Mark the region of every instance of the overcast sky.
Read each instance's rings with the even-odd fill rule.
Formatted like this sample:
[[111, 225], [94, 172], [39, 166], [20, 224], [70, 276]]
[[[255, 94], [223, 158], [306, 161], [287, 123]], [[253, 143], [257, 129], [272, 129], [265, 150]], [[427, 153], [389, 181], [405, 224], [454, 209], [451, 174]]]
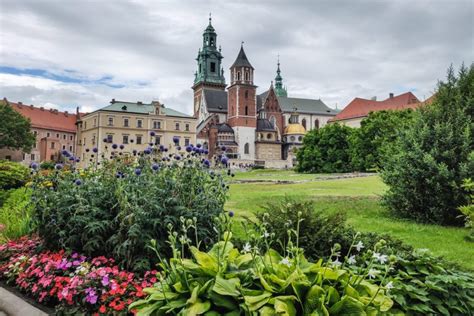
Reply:
[[0, 0], [0, 97], [29, 104], [71, 110], [78, 106], [85, 112], [105, 106], [112, 99], [149, 102], [158, 99], [168, 106], [188, 113], [192, 112], [192, 87], [198, 49], [202, 44], [202, 33], [208, 23], [208, 14], [212, 11], [212, 22], [218, 35], [217, 41], [222, 47], [225, 74], [228, 82], [229, 67], [236, 57], [242, 40], [248, 57], [255, 69], [255, 78], [259, 94], [267, 90], [275, 76], [277, 55], [280, 55], [282, 74], [290, 96], [322, 99], [328, 106], [342, 108], [356, 97], [385, 99], [391, 91], [396, 94], [411, 91], [420, 99], [428, 98], [434, 90], [438, 79], [443, 79], [450, 64], [457, 68], [464, 62], [468, 65], [474, 61], [474, 0], [457, 0], [323, 1], [212, 1], [30, 0]]

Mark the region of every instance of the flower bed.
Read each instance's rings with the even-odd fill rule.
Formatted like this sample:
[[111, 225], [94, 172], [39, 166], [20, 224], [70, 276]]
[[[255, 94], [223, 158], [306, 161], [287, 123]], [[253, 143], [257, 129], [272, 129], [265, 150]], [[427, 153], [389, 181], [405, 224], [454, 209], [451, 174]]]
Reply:
[[156, 281], [156, 271], [147, 271], [141, 276], [118, 268], [112, 259], [104, 257], [88, 258], [77, 253], [70, 253], [62, 250], [57, 252], [45, 251], [35, 251], [42, 246], [42, 241], [38, 237], [29, 238], [23, 237], [18, 240], [9, 242], [0, 246], [0, 280], [4, 280], [8, 284], [17, 288], [40, 303], [49, 306], [55, 306], [57, 311], [65, 311], [69, 313], [106, 314], [128, 314], [127, 308], [135, 300], [143, 296], [143, 288], [153, 285]]

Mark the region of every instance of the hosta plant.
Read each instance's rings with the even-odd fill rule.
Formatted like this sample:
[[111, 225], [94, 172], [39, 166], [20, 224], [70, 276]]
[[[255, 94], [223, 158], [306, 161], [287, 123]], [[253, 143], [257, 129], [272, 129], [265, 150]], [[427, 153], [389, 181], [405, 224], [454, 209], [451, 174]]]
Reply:
[[[348, 315], [375, 315], [387, 313], [394, 302], [386, 295], [386, 289], [375, 285], [367, 277], [371, 272], [366, 270], [359, 274], [354, 273], [344, 265], [350, 263], [345, 260], [343, 264], [338, 260], [309, 262], [297, 246], [297, 239], [286, 248], [285, 253], [281, 254], [271, 248], [265, 247], [265, 238], [259, 238], [261, 242], [250, 241], [240, 251], [232, 245], [230, 232], [231, 220], [227, 218], [224, 225], [226, 229], [221, 238], [208, 252], [201, 251], [195, 246], [190, 246], [191, 258], [184, 258], [183, 251], [174, 246], [176, 238], [181, 234], [171, 231], [170, 240], [174, 254], [172, 258], [161, 262], [162, 272], [160, 281], [153, 287], [143, 290], [149, 296], [132, 304], [129, 308], [141, 315], [165, 315], [171, 313], [181, 315], [325, 315], [333, 314]], [[336, 246], [332, 252], [336, 259], [338, 250]]]

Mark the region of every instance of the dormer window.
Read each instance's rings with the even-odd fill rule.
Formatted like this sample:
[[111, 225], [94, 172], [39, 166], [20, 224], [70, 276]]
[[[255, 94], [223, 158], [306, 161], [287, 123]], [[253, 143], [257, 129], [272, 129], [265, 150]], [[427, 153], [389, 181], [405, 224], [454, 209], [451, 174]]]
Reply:
[[122, 108], [123, 111], [127, 111], [127, 107], [125, 104]]

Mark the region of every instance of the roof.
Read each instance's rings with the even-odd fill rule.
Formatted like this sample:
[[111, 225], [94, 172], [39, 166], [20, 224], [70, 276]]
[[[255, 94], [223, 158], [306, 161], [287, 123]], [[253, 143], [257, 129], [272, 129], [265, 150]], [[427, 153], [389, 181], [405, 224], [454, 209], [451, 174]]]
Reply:
[[12, 107], [15, 110], [25, 117], [30, 119], [32, 128], [39, 128], [67, 132], [76, 133], [76, 113], [72, 113], [64, 112], [53, 109], [46, 109], [42, 107], [36, 107], [32, 105], [26, 105], [19, 103], [14, 103], [7, 101]]
[[296, 112], [300, 113], [319, 114], [325, 115], [334, 116], [338, 113], [338, 111], [330, 108], [320, 99], [309, 99], [286, 97], [277, 97], [280, 106], [283, 112], [294, 112], [296, 107]]
[[[147, 114], [154, 113], [154, 109], [155, 105], [152, 103], [148, 104], [139, 102], [135, 102], [117, 101], [113, 100], [110, 105], [104, 107], [99, 109], [98, 111], [109, 111], [126, 113], [130, 113]], [[172, 109], [171, 108], [167, 108], [162, 105], [162, 110], [163, 108], [165, 116], [171, 116], [187, 118], [192, 118], [192, 116], [183, 113]]]
[[203, 89], [203, 92], [207, 107], [208, 112], [221, 112], [226, 113], [228, 108], [227, 103], [227, 92], [223, 90]]
[[286, 126], [284, 130], [284, 135], [290, 135], [295, 134], [299, 135], [302, 134], [306, 134], [306, 130], [305, 129], [301, 124], [297, 123], [293, 123]]
[[233, 131], [232, 127], [225, 123], [221, 124], [218, 128], [218, 133], [230, 133], [234, 134], [234, 129]]
[[243, 48], [243, 46], [242, 45], [238, 55], [236, 59], [232, 65], [231, 68], [234, 67], [249, 67], [253, 69], [254, 69], [253, 67], [248, 60]]
[[267, 119], [257, 119], [257, 126], [256, 130], [259, 131], [275, 131], [275, 128], [271, 122]]
[[343, 110], [332, 119], [332, 121], [347, 120], [347, 119], [365, 117], [371, 112], [375, 111], [388, 110], [401, 110], [410, 108], [413, 109], [418, 108], [422, 104], [413, 93], [407, 92], [396, 96], [392, 96], [382, 101], [371, 100], [360, 98], [356, 98], [351, 101]]

